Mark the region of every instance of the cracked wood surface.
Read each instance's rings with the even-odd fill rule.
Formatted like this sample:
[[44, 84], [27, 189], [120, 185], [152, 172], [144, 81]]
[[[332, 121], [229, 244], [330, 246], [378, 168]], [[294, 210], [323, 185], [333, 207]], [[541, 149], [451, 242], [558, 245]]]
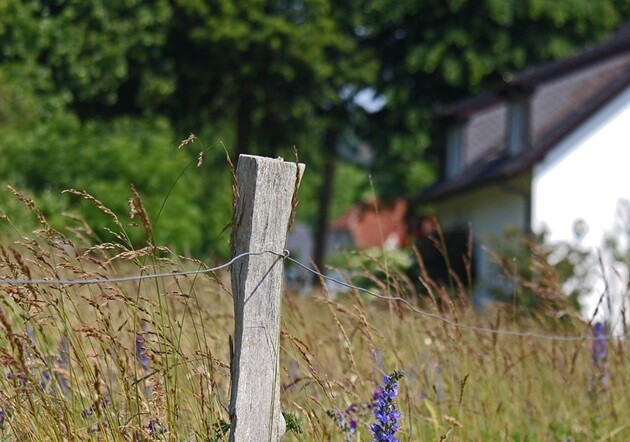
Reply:
[[[232, 286], [235, 314], [234, 348], [231, 364], [231, 397], [230, 406], [231, 424], [230, 441], [279, 441], [285, 431], [285, 422], [280, 410], [279, 353], [280, 311], [283, 280], [283, 266], [282, 257], [268, 253], [258, 256], [250, 256], [235, 263], [232, 268]], [[305, 165], [293, 162], [248, 155], [240, 155], [236, 172], [236, 183], [237, 189], [234, 219], [239, 221], [232, 227], [232, 252], [234, 256], [244, 252], [255, 252], [270, 250], [281, 254], [286, 244], [287, 233], [295, 204], [295, 196]]]

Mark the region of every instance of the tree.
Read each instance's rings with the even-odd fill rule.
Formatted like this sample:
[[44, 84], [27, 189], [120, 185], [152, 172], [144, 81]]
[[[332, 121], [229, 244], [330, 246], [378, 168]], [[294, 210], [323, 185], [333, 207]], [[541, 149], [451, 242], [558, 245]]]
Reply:
[[[372, 85], [376, 79], [378, 64], [374, 51], [362, 44], [362, 34], [361, 30], [365, 23], [365, 1], [345, 0], [338, 2], [332, 12], [335, 20], [339, 27], [341, 43], [328, 55], [334, 67], [333, 74], [319, 84], [318, 116], [323, 122], [323, 129], [321, 137], [321, 151], [323, 162], [320, 172], [322, 179], [318, 194], [318, 213], [315, 226], [315, 251], [313, 259], [316, 268], [323, 268], [325, 257], [331, 206], [334, 196], [334, 188], [337, 165], [343, 156], [340, 147], [345, 132], [359, 132], [367, 121], [365, 109], [357, 104], [356, 97], [359, 92]], [[319, 278], [313, 280], [319, 283]]]
[[294, 145], [296, 134], [310, 129], [320, 84], [333, 75], [334, 67], [328, 53], [336, 50], [342, 41], [338, 25], [331, 15], [331, 2], [327, 0], [313, 0], [271, 1], [249, 0], [237, 2], [226, 0], [211, 2], [177, 0], [175, 4], [175, 14], [169, 40], [168, 56], [177, 70], [178, 97], [171, 102], [170, 112], [174, 115], [191, 115], [197, 111], [200, 118], [192, 118], [193, 124], [212, 118], [226, 118], [233, 122], [236, 153], [255, 153], [273, 156], [280, 147]]
[[162, 63], [162, 49], [166, 42], [167, 29], [171, 16], [171, 7], [168, 0], [149, 2], [138, 0], [107, 0], [29, 1], [7, 0], [0, 3], [0, 62], [6, 75], [21, 81], [24, 86], [38, 94], [53, 95], [58, 99], [57, 104], [68, 104], [84, 118], [95, 116], [99, 117], [150, 109], [173, 93], [173, 80], [170, 62]]
[[[321, 266], [332, 197], [339, 135], [359, 110], [352, 102], [353, 95], [363, 87], [374, 82], [377, 64], [371, 49], [361, 46], [356, 30], [364, 20], [362, 0], [344, 0], [342, 4], [328, 0], [312, 0], [268, 1], [250, 0], [242, 2], [221, 1], [210, 4], [191, 1], [178, 1], [168, 52], [178, 70], [178, 100], [172, 101], [171, 115], [184, 115], [192, 109], [198, 110], [198, 115], [187, 122], [194, 125], [209, 119], [226, 119], [232, 122], [236, 155], [243, 153], [253, 153], [270, 156], [290, 152], [292, 146], [297, 146], [302, 159], [308, 161], [310, 174], [319, 175], [316, 205], [316, 263]], [[341, 90], [351, 91], [344, 95]]]
[[[146, 238], [143, 229], [131, 226], [134, 222], [129, 218], [130, 208], [127, 203], [131, 195], [130, 189], [132, 184], [141, 195], [154, 228], [156, 242], [199, 254], [203, 245], [204, 219], [197, 204], [202, 188], [199, 173], [189, 166], [191, 160], [187, 153], [177, 150], [177, 142], [169, 123], [165, 118], [150, 119], [120, 117], [109, 122], [93, 121], [81, 122], [71, 111], [48, 112], [45, 118], [29, 120], [27, 127], [18, 121], [3, 124], [0, 133], [0, 174], [2, 181], [29, 195], [55, 228], [60, 230], [75, 223], [63, 213], [74, 213], [83, 218], [101, 240], [111, 241], [116, 239], [108, 233], [108, 229], [119, 231], [113, 220], [88, 200], [61, 192], [71, 188], [89, 193], [117, 214], [126, 230], [126, 236], [136, 245], [143, 245]], [[0, 213], [7, 215], [22, 235], [35, 226], [35, 220], [25, 207], [21, 207], [5, 186], [0, 187]], [[10, 224], [3, 223], [1, 230], [6, 234], [13, 228]], [[30, 98], [18, 107], [30, 107]]]
[[[323, 133], [339, 133], [349, 112], [350, 95], [340, 98], [340, 90], [345, 87], [355, 90], [373, 81], [375, 64], [358, 45], [354, 31], [359, 11], [358, 1], [346, 1], [351, 10], [334, 7], [330, 0], [248, 1], [235, 3], [230, 1], [207, 2], [190, 0], [147, 2], [139, 0], [100, 0], [56, 2], [9, 0], [1, 4], [0, 31], [0, 63], [9, 80], [19, 80], [45, 103], [39, 117], [50, 112], [76, 112], [82, 122], [98, 121], [107, 127], [122, 116], [155, 118], [167, 114], [176, 131], [186, 135], [191, 131], [217, 136], [236, 146], [235, 151], [272, 155], [308, 138], [324, 139]], [[226, 183], [227, 169], [223, 163], [224, 173], [212, 173], [205, 176], [204, 195], [195, 204], [216, 214], [217, 201], [227, 209], [225, 198], [217, 194], [217, 182]], [[325, 163], [327, 170], [333, 170], [336, 141], [324, 143], [303, 142], [314, 165]], [[223, 154], [219, 148], [205, 156], [216, 165]], [[83, 123], [72, 125], [73, 130], [84, 130]], [[324, 190], [320, 194], [328, 197], [331, 192]]]

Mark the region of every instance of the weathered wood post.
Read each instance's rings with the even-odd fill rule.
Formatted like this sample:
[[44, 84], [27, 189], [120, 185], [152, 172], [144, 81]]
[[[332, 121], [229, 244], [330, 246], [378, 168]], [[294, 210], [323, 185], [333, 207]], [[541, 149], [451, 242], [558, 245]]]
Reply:
[[[279, 343], [281, 296], [283, 280], [283, 265], [281, 256], [266, 253], [259, 255], [251, 255], [234, 263], [232, 267], [232, 285], [235, 313], [235, 326], [233, 356], [231, 362], [231, 400], [230, 404], [231, 424], [230, 441], [245, 442], [279, 441], [285, 431], [285, 422], [280, 409], [279, 358]], [[236, 176], [235, 207], [233, 216], [232, 249], [233, 256], [246, 252], [258, 252], [269, 250], [280, 253], [284, 250], [290, 220], [300, 179], [304, 170], [304, 165], [275, 159], [240, 154], [237, 166]]]

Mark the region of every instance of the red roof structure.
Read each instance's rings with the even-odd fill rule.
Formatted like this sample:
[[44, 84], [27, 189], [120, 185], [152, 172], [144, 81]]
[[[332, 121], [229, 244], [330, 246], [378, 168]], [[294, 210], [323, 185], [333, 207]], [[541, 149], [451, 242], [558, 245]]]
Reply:
[[390, 204], [385, 204], [374, 200], [369, 202], [357, 204], [343, 214], [340, 218], [333, 222], [330, 228], [331, 232], [337, 232], [344, 231], [348, 232], [356, 248], [361, 249], [372, 247], [400, 247], [406, 245], [407, 224], [405, 219], [408, 205], [407, 201], [403, 199], [398, 199]]

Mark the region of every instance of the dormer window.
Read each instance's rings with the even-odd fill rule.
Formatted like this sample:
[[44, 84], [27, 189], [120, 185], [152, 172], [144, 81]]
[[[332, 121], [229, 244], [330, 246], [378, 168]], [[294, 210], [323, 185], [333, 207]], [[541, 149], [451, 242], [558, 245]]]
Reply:
[[460, 173], [464, 170], [465, 161], [464, 160], [464, 145], [463, 128], [461, 124], [449, 127], [447, 132], [446, 149], [445, 173], [447, 178], [451, 178]]
[[529, 103], [527, 98], [520, 98], [511, 102], [510, 106], [507, 139], [507, 150], [510, 155], [515, 155], [522, 151], [529, 141]]

